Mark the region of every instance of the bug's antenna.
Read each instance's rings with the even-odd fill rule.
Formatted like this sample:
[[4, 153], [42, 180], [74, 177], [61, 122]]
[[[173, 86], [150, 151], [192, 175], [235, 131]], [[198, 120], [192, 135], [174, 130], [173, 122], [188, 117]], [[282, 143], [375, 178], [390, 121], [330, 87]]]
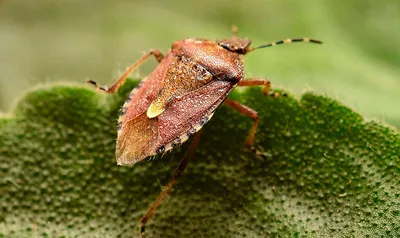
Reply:
[[257, 47], [249, 49], [247, 52], [252, 51], [256, 49], [271, 47], [282, 44], [290, 43], [303, 42], [307, 42], [319, 44], [322, 44], [322, 41], [312, 39], [308, 38], [288, 38], [290, 39], [281, 40], [274, 42], [263, 45], [261, 45]]

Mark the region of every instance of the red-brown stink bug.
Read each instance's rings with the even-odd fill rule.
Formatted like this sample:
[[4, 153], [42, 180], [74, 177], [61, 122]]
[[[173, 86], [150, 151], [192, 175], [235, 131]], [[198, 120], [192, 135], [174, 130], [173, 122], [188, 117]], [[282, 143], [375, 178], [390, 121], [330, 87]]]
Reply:
[[[251, 148], [259, 119], [256, 111], [243, 105], [238, 102], [227, 99], [228, 94], [237, 86], [263, 86], [266, 93], [271, 85], [267, 79], [244, 79], [243, 62], [243, 55], [256, 49], [294, 42], [300, 42], [323, 43], [319, 41], [307, 38], [298, 38], [282, 40], [256, 47], [250, 47], [251, 40], [234, 36], [229, 39], [216, 41], [201, 39], [188, 39], [175, 42], [165, 57], [159, 50], [152, 50], [130, 67], [126, 71], [115, 84], [108, 88], [99, 87], [94, 81], [88, 81], [102, 91], [114, 94], [136, 68], [153, 55], [159, 63], [152, 73], [141, 81], [137, 87], [133, 89], [122, 108], [118, 123], [118, 135], [116, 147], [116, 157], [118, 165], [132, 165], [148, 157], [163, 153], [179, 146], [202, 128], [205, 123], [209, 121], [217, 108], [224, 102], [239, 112], [253, 119], [254, 123], [247, 138], [246, 145]], [[173, 178], [141, 220], [140, 235], [144, 236], [145, 225], [169, 190], [186, 168], [189, 158], [194, 151], [199, 139], [197, 135], [173, 177]]]

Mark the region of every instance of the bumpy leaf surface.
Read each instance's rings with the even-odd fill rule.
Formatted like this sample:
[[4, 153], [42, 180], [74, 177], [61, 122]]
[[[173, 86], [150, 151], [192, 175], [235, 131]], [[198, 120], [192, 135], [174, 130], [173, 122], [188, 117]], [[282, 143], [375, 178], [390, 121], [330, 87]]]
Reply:
[[[253, 88], [241, 93], [234, 93], [230, 96], [257, 110], [261, 119], [255, 142], [258, 149], [264, 152], [264, 158], [260, 158], [245, 149], [244, 142], [253, 121], [223, 105], [204, 128], [200, 144], [186, 171], [156, 213], [147, 228], [148, 237], [358, 237], [363, 236], [378, 237], [383, 236], [396, 237], [400, 236], [400, 135], [393, 130], [376, 122], [364, 120], [361, 116], [332, 99], [306, 92], [300, 100], [290, 97], [271, 98], [264, 96], [259, 88]], [[138, 233], [138, 221], [172, 175], [188, 144], [153, 161], [144, 161], [132, 167], [118, 167], [115, 162], [114, 152], [118, 111], [135, 82], [130, 81], [117, 95], [105, 95], [85, 87], [56, 85], [31, 91], [19, 102], [12, 115], [0, 117], [1, 202], [0, 237], [136, 237]]]

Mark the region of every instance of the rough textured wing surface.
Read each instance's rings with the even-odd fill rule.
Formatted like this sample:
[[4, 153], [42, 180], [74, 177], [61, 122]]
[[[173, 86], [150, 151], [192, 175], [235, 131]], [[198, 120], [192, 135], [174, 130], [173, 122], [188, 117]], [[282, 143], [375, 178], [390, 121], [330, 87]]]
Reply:
[[118, 125], [119, 126], [116, 148], [116, 157], [118, 165], [132, 165], [150, 155], [154, 154], [154, 148], [158, 138], [157, 123], [157, 119], [149, 119], [146, 115], [146, 111], [151, 103], [155, 99], [163, 84], [162, 82], [165, 78], [168, 67], [173, 58], [169, 53], [153, 72], [132, 91], [121, 110], [121, 114]]
[[150, 105], [154, 100], [157, 96], [160, 90], [163, 86], [163, 82], [169, 66], [174, 59], [172, 55], [168, 54], [164, 60], [158, 65], [152, 73], [133, 90], [123, 108], [123, 111], [125, 107], [126, 113], [124, 117], [121, 130], [124, 130], [124, 123], [134, 119], [146, 111]]
[[177, 58], [170, 54], [163, 61], [138, 88], [134, 89], [122, 109], [120, 119], [116, 150], [117, 163], [121, 165], [131, 165], [150, 156], [165, 152], [182, 143], [203, 126], [209, 119], [218, 106], [222, 103], [234, 86], [232, 82], [216, 79], [206, 69], [189, 58], [181, 56]]
[[196, 90], [191, 92], [180, 98], [173, 100], [168, 109], [161, 114], [158, 118], [159, 138], [157, 145], [157, 149], [163, 146], [167, 147], [167, 144], [175, 140], [179, 137], [181, 142], [187, 139], [186, 136], [190, 130], [194, 128], [197, 131], [204, 125], [216, 109], [224, 100], [229, 93], [233, 89], [233, 85], [225, 81], [213, 81], [208, 84]]
[[137, 162], [145, 158], [150, 155], [154, 154], [155, 146], [158, 139], [158, 123], [156, 118], [150, 119], [147, 117], [146, 113], [142, 113], [141, 115], [132, 120], [126, 122], [123, 129], [119, 135], [117, 141], [116, 149], [116, 153], [117, 163], [120, 165], [132, 165]]

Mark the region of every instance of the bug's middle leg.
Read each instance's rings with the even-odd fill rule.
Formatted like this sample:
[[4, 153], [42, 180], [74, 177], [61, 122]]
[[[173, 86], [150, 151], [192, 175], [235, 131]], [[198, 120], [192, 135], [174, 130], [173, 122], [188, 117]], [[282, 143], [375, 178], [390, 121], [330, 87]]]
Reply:
[[254, 139], [257, 127], [259, 123], [259, 118], [258, 113], [254, 110], [236, 101], [229, 99], [227, 99], [223, 102], [227, 105], [231, 107], [238, 112], [254, 120], [254, 122], [246, 141], [246, 146], [250, 149], [252, 149], [252, 146]]
[[107, 93], [115, 93], [125, 82], [128, 76], [139, 66], [146, 61], [149, 57], [153, 55], [159, 63], [164, 57], [164, 55], [158, 50], [152, 50], [143, 56], [136, 62], [133, 65], [126, 69], [126, 70], [114, 84], [108, 88], [105, 88], [98, 85], [95, 81], [91, 80], [88, 81], [88, 83], [92, 84], [99, 90], [103, 91]]

